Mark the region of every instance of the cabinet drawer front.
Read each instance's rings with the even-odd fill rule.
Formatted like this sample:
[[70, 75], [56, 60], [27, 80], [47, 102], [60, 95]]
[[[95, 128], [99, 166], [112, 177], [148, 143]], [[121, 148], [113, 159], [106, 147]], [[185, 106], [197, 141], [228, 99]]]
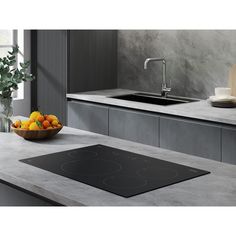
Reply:
[[130, 111], [130, 110], [110, 108], [109, 111], [109, 135], [115, 137], [141, 143], [155, 146], [159, 146], [159, 141], [158, 137], [159, 129], [159, 117], [142, 112]]
[[236, 164], [236, 129], [224, 128], [222, 128], [222, 162], [230, 163], [232, 164]]
[[108, 135], [108, 109], [107, 107], [98, 105], [80, 102], [74, 101], [69, 101], [68, 104], [68, 126], [84, 130], [102, 134]]
[[191, 121], [171, 118], [161, 117], [160, 120], [160, 147], [176, 151], [207, 158], [219, 161], [221, 161], [221, 131], [220, 127], [209, 125], [205, 123], [199, 122], [193, 122]]

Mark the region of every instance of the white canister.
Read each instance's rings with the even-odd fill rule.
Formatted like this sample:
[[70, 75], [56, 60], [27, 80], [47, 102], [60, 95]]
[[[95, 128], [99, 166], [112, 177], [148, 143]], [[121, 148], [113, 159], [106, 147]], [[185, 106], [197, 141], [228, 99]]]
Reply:
[[227, 97], [231, 96], [231, 88], [225, 87], [219, 87], [215, 88], [215, 96], [218, 97]]

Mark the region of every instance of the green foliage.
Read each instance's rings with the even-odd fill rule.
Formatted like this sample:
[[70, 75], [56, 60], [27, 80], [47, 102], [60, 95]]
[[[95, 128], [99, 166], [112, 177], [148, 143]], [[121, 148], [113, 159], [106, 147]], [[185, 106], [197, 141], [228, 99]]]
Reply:
[[23, 81], [31, 81], [35, 78], [34, 77], [33, 75], [28, 73], [28, 68], [30, 65], [30, 61], [27, 61], [23, 63], [20, 63], [20, 67], [19, 69], [13, 66], [16, 64], [16, 56], [19, 51], [19, 46], [14, 46], [11, 52], [8, 52], [9, 55], [5, 56], [7, 57], [0, 58], [0, 97], [4, 98], [8, 98], [11, 97], [12, 91], [18, 89], [18, 84], [22, 82]]

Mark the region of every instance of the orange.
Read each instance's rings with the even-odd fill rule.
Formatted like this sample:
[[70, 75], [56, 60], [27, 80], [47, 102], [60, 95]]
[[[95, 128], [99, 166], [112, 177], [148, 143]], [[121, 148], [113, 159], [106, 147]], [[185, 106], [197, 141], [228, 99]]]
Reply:
[[40, 127], [37, 122], [34, 122], [30, 124], [29, 129], [30, 130], [40, 130]]
[[48, 120], [44, 120], [42, 124], [43, 124], [44, 129], [47, 129], [50, 125], [49, 121]]
[[36, 119], [31, 118], [30, 117], [29, 122], [30, 124], [36, 121], [34, 120]]
[[14, 122], [14, 126], [17, 128], [20, 128], [21, 124], [21, 122], [22, 121], [18, 120]]
[[63, 126], [60, 124], [58, 124], [57, 127], [60, 128]]
[[47, 115], [46, 120], [51, 123], [53, 120], [53, 118], [51, 116]]
[[38, 117], [37, 115], [37, 120], [42, 123], [44, 120], [44, 116], [43, 115], [39, 115]]
[[58, 121], [60, 120], [56, 117], [58, 116], [52, 115], [48, 115], [48, 118], [49, 116], [52, 120], [56, 120]]

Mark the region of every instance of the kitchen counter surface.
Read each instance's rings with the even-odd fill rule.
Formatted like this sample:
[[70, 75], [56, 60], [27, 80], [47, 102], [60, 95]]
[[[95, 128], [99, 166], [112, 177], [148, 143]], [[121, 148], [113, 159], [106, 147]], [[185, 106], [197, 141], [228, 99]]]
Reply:
[[[90, 206], [187, 206], [193, 206], [228, 205], [232, 206], [236, 205], [236, 166], [175, 152], [154, 147], [114, 138], [72, 128], [64, 127], [62, 131], [53, 139], [34, 142], [25, 140], [13, 133], [0, 133], [0, 179], [1, 179], [64, 205], [73, 206], [85, 205]], [[18, 161], [22, 159], [87, 146], [96, 144], [102, 144], [122, 149], [181, 164], [210, 171], [210, 174], [186, 181], [142, 194], [129, 198], [124, 198], [96, 188], [52, 173], [26, 164]]]
[[67, 98], [80, 100], [83, 101], [94, 102], [108, 105], [124, 107], [129, 108], [146, 111], [159, 113], [163, 114], [172, 115], [197, 119], [216, 122], [232, 125], [236, 125], [236, 108], [219, 108], [213, 107], [205, 100], [183, 104], [172, 105], [168, 106], [155, 105], [151, 104], [122, 100], [109, 97], [114, 96], [128, 94], [133, 93], [138, 91], [129, 90], [121, 89], [112, 89], [110, 90], [102, 90], [78, 93], [67, 94]]

